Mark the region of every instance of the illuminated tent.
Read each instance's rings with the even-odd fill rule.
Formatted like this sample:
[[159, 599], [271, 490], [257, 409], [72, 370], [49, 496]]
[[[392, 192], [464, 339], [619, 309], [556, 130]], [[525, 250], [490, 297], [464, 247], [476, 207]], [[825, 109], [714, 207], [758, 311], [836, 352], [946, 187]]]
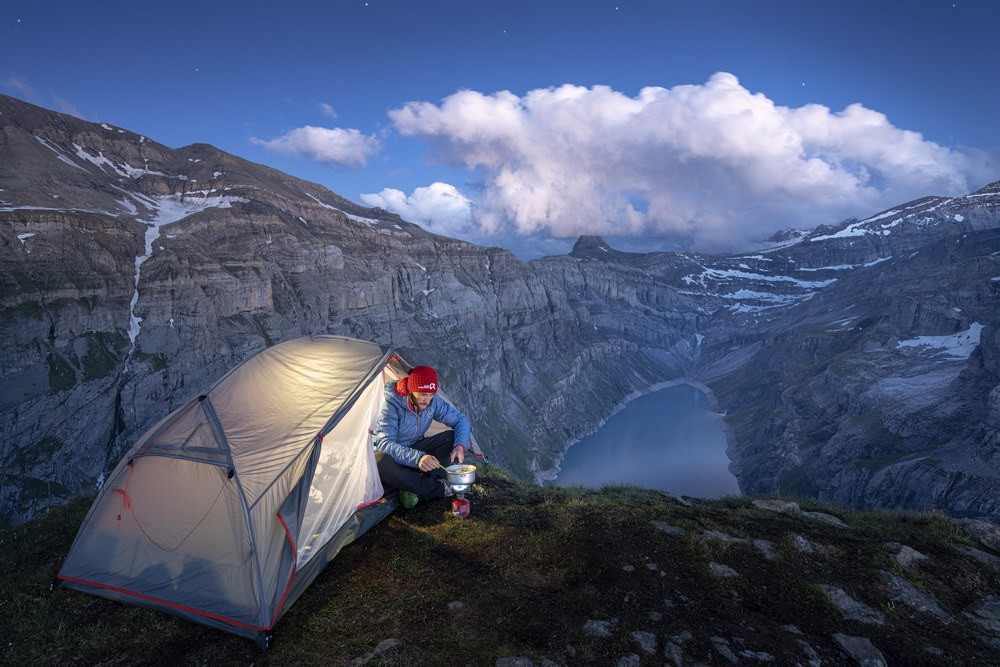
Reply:
[[257, 640], [265, 648], [270, 645], [273, 626], [336, 554], [384, 518], [398, 505], [395, 497], [384, 498], [370, 437], [383, 403], [385, 383], [406, 375], [409, 367], [395, 354], [374, 344], [349, 338], [324, 335], [295, 339], [264, 350], [225, 375], [210, 390], [163, 419], [139, 439], [107, 479], [83, 523], [58, 576], [63, 586], [153, 609]]

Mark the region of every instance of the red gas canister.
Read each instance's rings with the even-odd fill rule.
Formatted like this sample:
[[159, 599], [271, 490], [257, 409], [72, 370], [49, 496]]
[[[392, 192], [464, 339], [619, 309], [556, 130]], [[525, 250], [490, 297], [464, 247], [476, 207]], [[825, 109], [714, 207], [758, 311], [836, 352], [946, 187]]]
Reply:
[[457, 498], [452, 500], [452, 512], [453, 516], [460, 517], [468, 516], [470, 512], [470, 500], [463, 498]]

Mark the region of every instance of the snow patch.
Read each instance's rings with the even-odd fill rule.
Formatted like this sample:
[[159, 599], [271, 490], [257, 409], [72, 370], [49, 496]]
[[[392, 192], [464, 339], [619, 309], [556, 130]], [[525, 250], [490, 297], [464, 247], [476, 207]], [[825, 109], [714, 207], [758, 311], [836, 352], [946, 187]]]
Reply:
[[979, 345], [982, 331], [984, 326], [974, 321], [968, 330], [945, 336], [920, 336], [916, 338], [897, 342], [897, 349], [912, 349], [919, 352], [927, 351], [936, 354], [942, 353], [948, 356], [956, 358], [968, 358], [975, 349]]
[[800, 271], [826, 271], [849, 270], [860, 268], [867, 268], [892, 259], [891, 255], [890, 257], [880, 258], [870, 262], [862, 264], [848, 265], [840, 265], [812, 268], [801, 268]]
[[130, 348], [126, 358], [130, 358], [135, 346], [135, 342], [141, 330], [142, 318], [136, 315], [135, 310], [139, 295], [139, 288], [142, 266], [151, 256], [162, 227], [209, 208], [230, 208], [233, 202], [247, 203], [249, 200], [240, 197], [222, 196], [197, 198], [178, 194], [159, 196], [150, 196], [133, 193], [132, 196], [146, 205], [150, 210], [155, 211], [155, 215], [151, 221], [144, 223], [148, 225], [145, 234], [145, 253], [135, 259], [134, 289], [130, 303], [130, 326], [129, 330]]
[[702, 267], [704, 271], [700, 274], [690, 274], [682, 278], [686, 284], [700, 284], [705, 287], [705, 280], [710, 279], [718, 281], [730, 279], [772, 282], [791, 283], [803, 289], [821, 289], [833, 283], [838, 279], [833, 279], [817, 281], [805, 281], [783, 275], [768, 275], [736, 270], [725, 270]]
[[[103, 156], [103, 152], [99, 150], [98, 155], [93, 155], [89, 153], [82, 147], [74, 143], [73, 146], [79, 159], [87, 161], [91, 163], [106, 172], [108, 168], [118, 175], [131, 178], [135, 180], [145, 175], [168, 176], [165, 173], [152, 170], [135, 168], [125, 163], [117, 165], [107, 158]], [[182, 180], [186, 180], [186, 176], [174, 176]]]
[[117, 200], [118, 204], [130, 214], [134, 216], [138, 214], [138, 210], [134, 203], [124, 198], [123, 199]]
[[370, 226], [378, 225], [380, 221], [376, 219], [359, 216], [349, 213], [331, 205], [324, 203], [312, 194], [306, 193], [306, 194], [324, 208], [335, 211], [354, 221]]
[[86, 169], [72, 160], [53, 143], [45, 138], [34, 135], [37, 141], [50, 150], [54, 152], [59, 160], [86, 173]]

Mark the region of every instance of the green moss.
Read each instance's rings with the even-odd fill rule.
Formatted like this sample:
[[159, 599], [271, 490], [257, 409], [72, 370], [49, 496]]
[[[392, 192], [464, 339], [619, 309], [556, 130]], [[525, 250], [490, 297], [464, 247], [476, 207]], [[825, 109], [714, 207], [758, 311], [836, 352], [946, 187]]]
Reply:
[[810, 497], [815, 496], [819, 493], [819, 488], [811, 479], [809, 475], [809, 470], [804, 466], [800, 466], [795, 468], [784, 470], [779, 476], [776, 488], [777, 492], [783, 495], [798, 497]]
[[40, 319], [45, 316], [45, 311], [40, 302], [34, 301], [26, 301], [11, 307], [0, 310], [0, 321], [23, 322], [33, 319]]
[[87, 351], [82, 360], [84, 382], [94, 381], [105, 377], [118, 367], [119, 360], [113, 351], [113, 347], [107, 343], [108, 334], [94, 333], [87, 336], [88, 340]]
[[132, 357], [138, 362], [144, 364], [149, 368], [151, 372], [159, 372], [165, 370], [168, 364], [168, 359], [166, 355], [161, 353], [153, 354], [144, 353], [137, 351]]
[[5, 464], [6, 468], [5, 472], [21, 471], [29, 469], [40, 460], [53, 460], [56, 454], [62, 447], [62, 440], [48, 436], [32, 443], [28, 446], [20, 448], [12, 448], [6, 455]]
[[76, 371], [67, 361], [57, 354], [53, 352], [49, 352], [46, 359], [49, 372], [49, 385], [51, 390], [55, 392], [64, 391], [71, 389], [76, 385], [77, 381]]

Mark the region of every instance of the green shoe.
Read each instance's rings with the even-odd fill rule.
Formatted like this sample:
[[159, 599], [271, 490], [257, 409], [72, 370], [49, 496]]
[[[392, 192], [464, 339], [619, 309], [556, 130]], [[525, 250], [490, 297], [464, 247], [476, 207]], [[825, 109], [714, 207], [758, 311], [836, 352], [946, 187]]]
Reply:
[[411, 509], [416, 506], [419, 500], [418, 496], [411, 492], [404, 490], [399, 490], [399, 496], [400, 504], [406, 509]]

